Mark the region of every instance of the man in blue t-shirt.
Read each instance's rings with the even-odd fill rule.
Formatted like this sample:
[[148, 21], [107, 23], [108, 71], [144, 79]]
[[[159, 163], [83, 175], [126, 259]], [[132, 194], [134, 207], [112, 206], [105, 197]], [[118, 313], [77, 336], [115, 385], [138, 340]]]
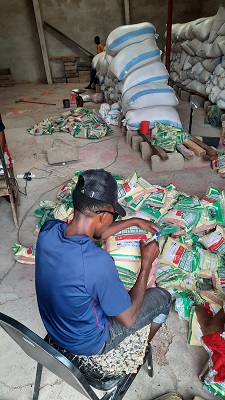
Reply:
[[125, 338], [143, 327], [151, 323], [150, 341], [167, 317], [169, 313], [171, 298], [170, 294], [162, 288], [145, 289], [152, 264], [158, 254], [158, 243], [153, 241], [147, 245], [140, 241], [142, 260], [140, 273], [135, 284], [128, 294], [119, 278], [114, 261], [107, 252], [95, 244], [95, 240], [105, 239], [113, 234], [131, 226], [136, 226], [141, 229], [156, 233], [158, 229], [153, 223], [139, 218], [132, 218], [124, 220], [116, 221], [118, 215], [125, 216], [125, 211], [118, 202], [117, 183], [111, 174], [101, 169], [99, 170], [88, 170], [79, 175], [77, 184], [73, 192], [74, 218], [70, 224], [55, 219], [47, 221], [43, 226], [38, 237], [36, 252], [36, 271], [35, 276], [37, 297], [40, 314], [46, 329], [53, 341], [61, 348], [73, 354], [84, 355], [103, 354], [114, 348]]

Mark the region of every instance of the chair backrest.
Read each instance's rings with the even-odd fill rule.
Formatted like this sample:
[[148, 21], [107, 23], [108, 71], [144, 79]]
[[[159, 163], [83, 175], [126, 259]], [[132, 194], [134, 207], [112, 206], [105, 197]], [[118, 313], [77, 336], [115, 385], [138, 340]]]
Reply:
[[0, 325], [22, 349], [30, 357], [49, 370], [86, 397], [93, 400], [99, 400], [99, 397], [94, 392], [86, 380], [77, 367], [73, 364], [62, 354], [52, 347], [36, 334], [28, 328], [14, 319], [0, 312]]

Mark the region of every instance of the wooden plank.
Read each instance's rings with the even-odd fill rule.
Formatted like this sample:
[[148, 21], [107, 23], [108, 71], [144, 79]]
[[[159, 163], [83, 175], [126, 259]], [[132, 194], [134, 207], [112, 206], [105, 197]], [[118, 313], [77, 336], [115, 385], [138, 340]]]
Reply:
[[200, 156], [202, 156], [206, 154], [206, 150], [205, 150], [201, 147], [199, 146], [191, 140], [190, 139], [186, 139], [184, 144], [197, 155]]
[[212, 155], [211, 156], [206, 154], [207, 155], [203, 155], [202, 158], [206, 161], [212, 161], [218, 158], [218, 154]]
[[155, 154], [156, 154], [164, 161], [169, 159], [168, 155], [162, 147], [153, 145], [151, 139], [151, 138], [146, 135], [144, 135], [138, 130], [139, 135], [150, 145]]
[[125, 24], [128, 25], [130, 24], [130, 7], [129, 0], [124, 0], [124, 4], [125, 20]]
[[190, 135], [189, 138], [195, 143], [201, 147], [205, 150], [207, 155], [211, 156], [213, 155], [217, 155], [217, 151], [215, 150], [211, 147], [206, 144], [194, 136]]
[[39, 2], [38, 0], [33, 0], [33, 5], [36, 22], [38, 31], [39, 38], [44, 64], [46, 76], [48, 84], [52, 84], [52, 78], [51, 73], [48, 56], [46, 43], [43, 28], [43, 24], [42, 19]]
[[194, 155], [194, 152], [182, 144], [177, 144], [176, 147], [178, 151], [179, 152], [183, 155], [185, 159], [193, 159]]

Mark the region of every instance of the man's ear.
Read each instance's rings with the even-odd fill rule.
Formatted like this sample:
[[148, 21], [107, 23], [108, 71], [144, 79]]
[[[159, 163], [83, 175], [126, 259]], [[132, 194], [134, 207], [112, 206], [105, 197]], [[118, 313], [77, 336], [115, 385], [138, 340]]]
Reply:
[[104, 222], [104, 221], [106, 217], [106, 214], [108, 213], [103, 212], [99, 214], [98, 214], [100, 218], [99, 219], [99, 220], [101, 223]]

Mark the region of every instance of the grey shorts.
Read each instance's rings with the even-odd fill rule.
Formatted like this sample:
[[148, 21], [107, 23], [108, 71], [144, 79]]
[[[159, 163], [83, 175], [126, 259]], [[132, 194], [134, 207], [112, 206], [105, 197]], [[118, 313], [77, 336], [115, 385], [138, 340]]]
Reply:
[[123, 341], [126, 337], [130, 335], [153, 322], [160, 324], [164, 323], [167, 318], [169, 314], [171, 303], [171, 294], [162, 288], [151, 288], [146, 290], [144, 300], [137, 320], [135, 324], [130, 328], [126, 328], [117, 322], [116, 318], [112, 317], [109, 318], [110, 322], [110, 328], [109, 335], [104, 345], [97, 354], [104, 354], [112, 349], [117, 347], [119, 343]]

